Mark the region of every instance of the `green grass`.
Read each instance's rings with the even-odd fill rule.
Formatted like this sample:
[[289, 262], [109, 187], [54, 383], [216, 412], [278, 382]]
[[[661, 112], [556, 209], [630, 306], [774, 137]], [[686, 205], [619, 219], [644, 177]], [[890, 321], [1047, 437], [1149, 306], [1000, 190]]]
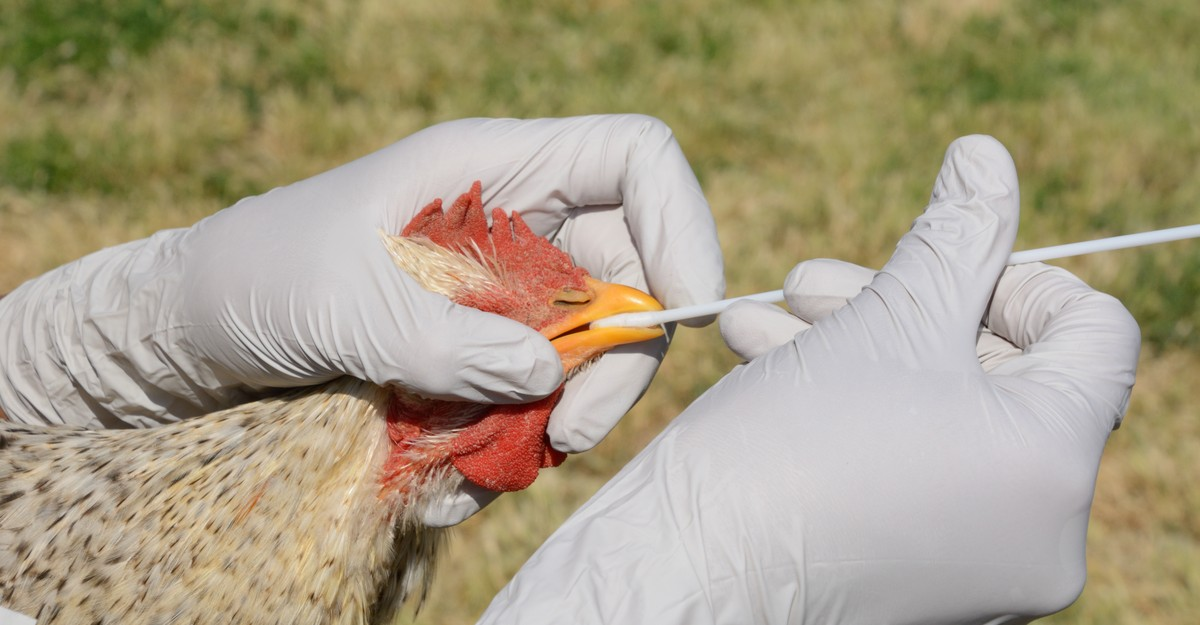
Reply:
[[[1195, 222], [1200, 212], [1200, 80], [1195, 34], [1200, 31], [1200, 4], [1186, 0], [1108, 1], [970, 0], [754, 2], [498, 1], [467, 3], [369, 0], [211, 0], [196, 2], [13, 0], [0, 21], [0, 291], [93, 249], [191, 222], [236, 200], [332, 167], [438, 121], [476, 115], [526, 117], [626, 111], [658, 115], [674, 128], [712, 203], [727, 257], [730, 294], [775, 289], [794, 261], [823, 255], [879, 266], [923, 204], [947, 142], [965, 133], [993, 133], [1011, 149], [1022, 177], [1023, 219], [1019, 249]], [[1200, 497], [1196, 493], [1200, 416], [1190, 396], [1200, 358], [1200, 245], [1178, 243], [1062, 261], [1096, 287], [1119, 296], [1141, 323], [1147, 348], [1129, 416], [1106, 451], [1090, 534], [1088, 585], [1080, 601], [1053, 623], [1189, 623], [1200, 610]], [[531, 490], [505, 498], [463, 527], [421, 622], [468, 623], [547, 534], [733, 362], [712, 330], [684, 330], [647, 397], [599, 449], [546, 474]]]

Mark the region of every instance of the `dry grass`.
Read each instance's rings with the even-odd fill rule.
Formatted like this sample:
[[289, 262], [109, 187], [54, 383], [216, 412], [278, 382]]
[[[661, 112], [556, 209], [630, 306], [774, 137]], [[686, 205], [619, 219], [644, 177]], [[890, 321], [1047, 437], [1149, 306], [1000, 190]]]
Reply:
[[[63, 0], [13, 0], [0, 24], [0, 291], [90, 250], [196, 220], [238, 199], [331, 167], [437, 121], [475, 115], [529, 117], [629, 110], [656, 115], [671, 123], [697, 171], [719, 220], [732, 294], [772, 289], [797, 259], [826, 255], [878, 266], [922, 205], [946, 144], [963, 133], [990, 132], [1010, 146], [1022, 175], [1024, 218], [1018, 248], [1195, 222], [1200, 193], [1200, 68], [1195, 61], [1200, 5], [1186, 0], [1044, 2], [1039, 0], [742, 2], [706, 0], [649, 4], [625, 0], [445, 2], [226, 0], [111, 0], [83, 5]], [[1059, 623], [1192, 622], [1200, 609], [1200, 496], [1197, 491], [1200, 414], [1190, 398], [1200, 360], [1200, 245], [1175, 244], [1070, 260], [1062, 264], [1126, 302], [1142, 325], [1147, 346], [1130, 414], [1106, 451], [1090, 532], [1088, 585], [1077, 605], [1052, 620]], [[732, 362], [710, 330], [682, 332], [651, 392], [601, 448], [547, 474], [529, 491], [506, 497], [463, 527], [421, 623], [468, 623], [543, 538]]]

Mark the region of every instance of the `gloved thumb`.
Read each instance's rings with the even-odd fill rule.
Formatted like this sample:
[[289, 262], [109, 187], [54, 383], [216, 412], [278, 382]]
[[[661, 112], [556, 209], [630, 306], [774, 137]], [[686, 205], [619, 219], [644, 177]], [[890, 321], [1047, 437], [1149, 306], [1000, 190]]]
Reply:
[[785, 298], [792, 313], [811, 324], [815, 323], [843, 306], [871, 282], [875, 275], [875, 271], [852, 263], [831, 259], [814, 259], [797, 264], [789, 273], [784, 284]]
[[353, 349], [339, 349], [341, 355], [354, 354], [354, 361], [343, 361], [344, 371], [382, 385], [398, 386], [430, 398], [493, 403], [525, 403], [548, 395], [563, 382], [563, 370], [561, 360], [549, 341], [527, 326], [501, 316], [487, 313], [453, 303], [446, 296], [426, 291], [393, 266], [384, 275], [391, 284], [365, 290], [379, 299], [356, 308], [383, 313], [341, 325], [353, 328]]
[[797, 333], [807, 330], [812, 325], [769, 303], [748, 300], [737, 302], [719, 315], [719, 327], [722, 338], [730, 349], [744, 360], [749, 361], [793, 339]]
[[1018, 224], [1019, 198], [1016, 170], [1010, 155], [998, 141], [988, 136], [976, 135], [958, 139], [949, 146], [928, 207], [898, 244], [896, 252], [868, 288], [878, 297], [858, 297], [854, 304], [866, 318], [886, 320], [890, 327], [890, 342], [901, 358], [945, 366], [947, 362], [976, 362], [976, 337], [987, 303], [1012, 248]]
[[784, 284], [784, 292], [791, 314], [774, 305], [751, 301], [739, 302], [721, 314], [719, 324], [722, 337], [729, 348], [745, 360], [749, 361], [778, 346], [792, 340], [796, 335], [843, 306], [869, 283], [875, 274], [873, 270], [850, 263], [829, 259], [815, 259], [799, 263], [789, 273]]

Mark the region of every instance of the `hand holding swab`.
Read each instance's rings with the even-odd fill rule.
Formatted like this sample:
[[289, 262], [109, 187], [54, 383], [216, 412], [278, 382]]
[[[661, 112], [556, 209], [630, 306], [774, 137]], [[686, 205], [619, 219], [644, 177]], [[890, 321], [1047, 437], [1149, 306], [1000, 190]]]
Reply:
[[[1200, 237], [1200, 224], [1193, 225], [1040, 248], [1015, 252], [1010, 255], [1007, 264], [1012, 265], [1063, 258], [1097, 252], [1116, 250]], [[593, 322], [590, 327], [643, 327], [718, 314], [736, 302], [744, 300], [771, 302], [782, 302], [784, 298], [783, 289], [731, 298], [705, 304], [669, 309], [661, 311], [620, 314]]]

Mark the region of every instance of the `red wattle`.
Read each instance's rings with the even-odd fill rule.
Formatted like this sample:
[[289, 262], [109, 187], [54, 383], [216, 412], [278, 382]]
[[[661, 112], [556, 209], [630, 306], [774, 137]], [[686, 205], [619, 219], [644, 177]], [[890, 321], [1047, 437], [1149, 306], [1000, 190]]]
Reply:
[[550, 447], [546, 433], [549, 416], [561, 395], [561, 389], [547, 398], [528, 404], [494, 406], [480, 421], [461, 432], [451, 444], [450, 453], [453, 466], [470, 481], [489, 490], [507, 492], [525, 489], [534, 482], [540, 468], [557, 466], [562, 463], [566, 455]]

